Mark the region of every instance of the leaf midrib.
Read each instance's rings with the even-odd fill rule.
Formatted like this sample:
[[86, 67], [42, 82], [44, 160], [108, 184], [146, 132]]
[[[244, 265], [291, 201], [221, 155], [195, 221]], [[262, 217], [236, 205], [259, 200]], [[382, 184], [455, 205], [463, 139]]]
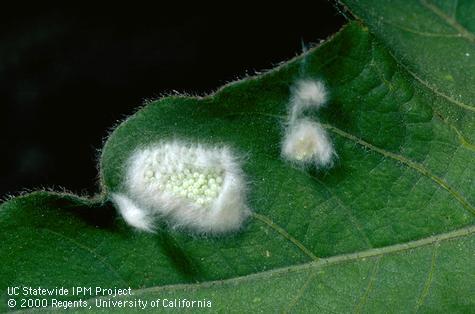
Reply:
[[[397, 244], [379, 248], [374, 248], [362, 251], [323, 258], [310, 262], [267, 271], [228, 279], [189, 284], [181, 284], [157, 286], [134, 290], [134, 294], [139, 294], [151, 292], [182, 290], [184, 291], [195, 290], [199, 288], [207, 288], [249, 281], [256, 279], [263, 279], [278, 275], [282, 275], [308, 269], [318, 269], [329, 266], [348, 262], [361, 260], [368, 258], [379, 257], [412, 250], [423, 247], [441, 243], [441, 242], [448, 241], [460, 238], [468, 237], [475, 233], [475, 225], [471, 225], [466, 227], [416, 240]], [[95, 297], [90, 300], [95, 300]]]

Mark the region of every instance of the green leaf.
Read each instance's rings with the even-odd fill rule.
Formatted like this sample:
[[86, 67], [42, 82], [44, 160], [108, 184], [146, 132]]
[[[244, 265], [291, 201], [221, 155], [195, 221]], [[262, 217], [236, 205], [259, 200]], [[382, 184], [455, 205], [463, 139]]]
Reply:
[[425, 0], [411, 1], [399, 0], [393, 1], [385, 0], [381, 1], [367, 0], [344, 0], [354, 14], [362, 19], [381, 42], [385, 44], [400, 66], [430, 94], [446, 100], [440, 104], [436, 102], [431, 106], [459, 132], [460, 140], [473, 149], [475, 141], [475, 123], [472, 116], [475, 111], [475, 74], [475, 2], [471, 0], [454, 0], [450, 1], [440, 0]]
[[[198, 237], [164, 228], [155, 235], [134, 232], [111, 214], [110, 205], [58, 194], [40, 192], [17, 198], [3, 204], [0, 210], [1, 261], [7, 261], [0, 270], [0, 290], [12, 285], [133, 287], [142, 298], [179, 298], [212, 299], [214, 311], [290, 310], [305, 311], [314, 307], [326, 312], [373, 311], [444, 310], [465, 312], [475, 305], [472, 296], [475, 290], [474, 269], [475, 172], [473, 134], [474, 111], [453, 103], [438, 90], [413, 76], [408, 65], [355, 21], [323, 45], [265, 74], [228, 85], [211, 96], [202, 98], [170, 97], [149, 103], [117, 128], [108, 139], [103, 150], [100, 167], [104, 197], [122, 190], [125, 162], [136, 147], [169, 138], [227, 144], [246, 157], [244, 170], [250, 182], [249, 203], [254, 213], [242, 231], [232, 236], [217, 238]], [[280, 144], [291, 83], [302, 77], [319, 77], [325, 80], [331, 92], [331, 103], [319, 113], [319, 120], [330, 133], [339, 157], [335, 166], [325, 171], [305, 171], [293, 167], [280, 158]]]
[[[162, 299], [160, 305], [169, 305], [172, 300], [198, 300], [202, 302], [211, 301], [212, 310], [219, 313], [266, 312], [338, 313], [355, 312], [375, 313], [398, 312], [405, 313], [412, 311], [448, 313], [467, 313], [473, 311], [474, 276], [475, 268], [473, 249], [475, 245], [474, 226], [403, 244], [374, 249], [359, 253], [340, 255], [301, 265], [269, 271], [221, 281], [206, 282], [201, 284], [174, 285], [135, 290], [134, 295], [120, 298], [124, 301], [135, 302], [139, 299], [145, 302], [148, 310], [158, 298]], [[108, 297], [88, 300], [94, 306], [108, 303]]]

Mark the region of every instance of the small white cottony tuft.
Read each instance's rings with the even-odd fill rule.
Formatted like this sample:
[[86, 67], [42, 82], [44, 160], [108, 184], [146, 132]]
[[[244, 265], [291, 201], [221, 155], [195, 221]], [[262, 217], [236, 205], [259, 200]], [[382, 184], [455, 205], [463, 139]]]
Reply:
[[327, 92], [325, 86], [321, 81], [315, 80], [300, 80], [294, 85], [293, 95], [295, 99], [311, 105], [319, 107], [325, 104], [327, 100]]
[[323, 82], [316, 80], [305, 79], [297, 81], [291, 88], [292, 93], [291, 100], [291, 119], [295, 119], [301, 112], [307, 108], [314, 107], [318, 109], [327, 103], [328, 93]]
[[132, 200], [126, 196], [122, 194], [112, 194], [112, 201], [115, 203], [119, 210], [121, 215], [128, 224], [141, 230], [152, 232], [153, 230], [153, 226], [152, 219], [150, 215], [147, 211], [140, 208], [136, 206]]
[[291, 162], [302, 164], [314, 164], [318, 167], [324, 167], [329, 166], [332, 164], [335, 153], [331, 142], [325, 130], [320, 124], [306, 119], [299, 119], [289, 126], [285, 135], [282, 147], [282, 155]]
[[237, 160], [227, 147], [209, 147], [202, 145], [195, 145], [174, 141], [162, 143], [138, 150], [131, 157], [127, 167], [125, 185], [128, 196], [137, 208], [141, 209], [142, 215], [137, 214], [135, 209], [123, 209], [125, 203], [115, 196], [114, 200], [124, 218], [129, 224], [144, 230], [149, 230], [153, 222], [147, 221], [158, 215], [166, 218], [173, 227], [186, 228], [199, 233], [222, 233], [237, 230], [250, 213], [245, 203], [245, 183], [241, 169]]
[[324, 83], [318, 80], [303, 79], [296, 82], [291, 88], [291, 96], [289, 104], [289, 114], [281, 151], [283, 157], [291, 162], [302, 165], [308, 165], [313, 164], [318, 168], [331, 166], [336, 155], [331, 141], [325, 129], [318, 123], [302, 117], [305, 109], [310, 108], [318, 109], [326, 104], [328, 96]]

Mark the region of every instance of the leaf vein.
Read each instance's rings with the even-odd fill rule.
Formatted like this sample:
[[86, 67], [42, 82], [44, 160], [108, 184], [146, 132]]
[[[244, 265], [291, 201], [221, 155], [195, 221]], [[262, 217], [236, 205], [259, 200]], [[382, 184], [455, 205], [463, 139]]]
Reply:
[[[329, 124], [325, 123], [321, 123], [322, 127], [327, 129], [340, 136], [350, 140], [360, 145], [376, 152], [386, 157], [390, 158], [399, 162], [427, 177], [447, 191], [471, 214], [475, 217], [475, 208], [456, 190], [441, 178], [433, 174], [427, 169], [424, 166], [405, 157], [388, 151], [373, 145], [355, 136]], [[259, 112], [236, 112], [228, 115], [228, 116], [237, 115], [244, 115], [255, 114], [272, 117], [272, 118], [285, 119], [285, 117], [280, 115], [270, 114]]]
[[316, 277], [316, 272], [313, 272], [308, 278], [299, 290], [296, 295], [294, 299], [290, 302], [289, 303], [288, 307], [282, 312], [284, 313], [290, 313], [292, 309], [298, 302], [302, 297], [313, 279]]
[[427, 8], [444, 21], [451, 26], [456, 30], [465, 38], [469, 41], [473, 43], [475, 43], [475, 35], [470, 32], [465, 28], [458, 22], [453, 18], [447, 15], [438, 7], [432, 3], [431, 3], [426, 0], [420, 0], [420, 2], [423, 6]]
[[128, 286], [127, 282], [121, 276], [110, 263], [107, 262], [106, 258], [100, 255], [94, 250], [85, 245], [84, 245], [77, 241], [65, 235], [47, 228], [43, 228], [42, 230], [43, 230], [50, 233], [60, 237], [75, 245], [81, 249], [89, 253], [93, 256], [102, 264], [112, 273], [119, 279], [123, 282], [122, 283]]
[[260, 221], [278, 233], [283, 237], [289, 241], [302, 251], [302, 252], [313, 260], [315, 261], [320, 259], [316, 256], [298, 240], [291, 235], [284, 229], [275, 223], [268, 217], [264, 215], [253, 212], [251, 216]]
[[439, 112], [437, 110], [433, 109], [434, 113], [436, 113], [437, 114], [435, 116], [439, 119], [456, 133], [458, 140], [460, 145], [467, 149], [475, 152], [475, 144], [471, 143], [465, 136], [462, 131], [461, 131], [454, 125], [445, 117]]
[[361, 311], [363, 307], [366, 303], [369, 295], [372, 290], [376, 276], [379, 270], [379, 266], [381, 257], [379, 256], [374, 263], [374, 264], [370, 277], [368, 281], [368, 284], [364, 294], [363, 295], [355, 310], [355, 313], [361, 313]]
[[438, 242], [434, 242], [434, 248], [432, 254], [431, 262], [430, 267], [426, 281], [422, 292], [419, 298], [415, 308], [415, 312], [417, 312], [419, 308], [424, 302], [429, 292], [430, 288], [432, 284], [435, 267], [436, 261], [436, 257], [438, 246]]
[[419, 31], [415, 29], [406, 27], [389, 21], [383, 20], [383, 23], [387, 24], [407, 32], [415, 34], [420, 36], [427, 37], [432, 37], [453, 38], [458, 38], [462, 37], [462, 34], [458, 33], [435, 33], [429, 32]]
[[351, 211], [346, 205], [340, 198], [337, 194], [332, 191], [327, 187], [326, 187], [324, 183], [316, 177], [311, 177], [320, 184], [330, 195], [334, 197], [336, 201], [345, 211], [347, 213], [348, 219], [353, 225], [363, 238], [369, 248], [372, 248], [373, 246], [368, 236], [364, 231], [362, 226], [360, 225], [358, 220], [354, 216]]
[[[441, 97], [445, 99], [449, 102], [458, 106], [464, 109], [475, 112], [475, 105], [470, 104], [466, 104], [447, 95], [439, 91], [439, 90], [432, 86], [426, 81], [421, 78], [409, 69], [407, 66], [400, 62], [397, 63], [408, 73], [415, 79], [424, 86], [430, 91]], [[396, 60], [395, 56], [391, 54], [395, 60]]]
[[331, 125], [322, 123], [322, 126], [337, 134], [358, 144], [376, 152], [384, 156], [395, 160], [413, 169], [423, 175], [429, 178], [434, 182], [449, 192], [468, 212], [475, 216], [475, 208], [456, 190], [441, 178], [433, 174], [427, 169], [422, 165], [411, 160], [401, 155], [396, 154], [375, 146], [357, 137]]
[[318, 269], [333, 265], [375, 257], [398, 253], [407, 251], [431, 245], [442, 242], [470, 236], [475, 233], [475, 225], [466, 227], [416, 240], [384, 247], [371, 249], [354, 253], [351, 253], [324, 258], [298, 265], [275, 269], [263, 272], [227, 279], [191, 284], [177, 284], [151, 287], [135, 290], [134, 295], [151, 292], [183, 290], [181, 291], [193, 291], [198, 288], [208, 288], [230, 284], [233, 285], [257, 279], [268, 278], [287, 274], [293, 272], [304, 271], [310, 269]]

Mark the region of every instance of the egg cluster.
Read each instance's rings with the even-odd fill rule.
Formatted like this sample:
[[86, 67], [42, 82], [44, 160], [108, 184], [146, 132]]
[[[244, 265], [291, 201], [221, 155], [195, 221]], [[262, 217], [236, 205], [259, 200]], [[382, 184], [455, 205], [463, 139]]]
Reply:
[[128, 224], [140, 230], [154, 233], [157, 229], [156, 220], [167, 222], [173, 229], [187, 230], [199, 234], [221, 234], [239, 230], [251, 213], [246, 204], [246, 184], [239, 157], [228, 146], [216, 146], [198, 143], [190, 143], [177, 140], [169, 140], [138, 147], [129, 158], [125, 164], [125, 175], [123, 181], [122, 191], [113, 191], [111, 198], [121, 215]]
[[223, 174], [215, 170], [199, 169], [191, 167], [185, 167], [184, 169], [172, 172], [168, 171], [156, 171], [149, 169], [144, 173], [145, 179], [151, 183], [153, 181], [157, 184], [157, 188], [163, 192], [167, 192], [179, 197], [187, 199], [199, 205], [208, 205], [217, 198], [222, 187], [223, 179]]
[[295, 147], [295, 159], [301, 161], [311, 158], [312, 156], [315, 152], [315, 147], [316, 147], [314, 142], [313, 139], [305, 137], [300, 137], [300, 138], [296, 140]]

